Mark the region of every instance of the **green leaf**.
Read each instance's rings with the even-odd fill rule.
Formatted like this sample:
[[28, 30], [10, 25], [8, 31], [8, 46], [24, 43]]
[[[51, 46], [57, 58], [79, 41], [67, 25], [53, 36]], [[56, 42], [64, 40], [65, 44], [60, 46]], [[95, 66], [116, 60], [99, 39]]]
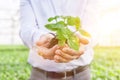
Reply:
[[63, 40], [59, 40], [58, 43], [59, 46], [64, 46], [66, 41], [66, 39], [61, 39]]
[[56, 16], [53, 18], [57, 19], [61, 17], [60, 16]]
[[80, 22], [80, 18], [78, 17], [76, 17], [75, 20], [75, 25], [77, 31], [81, 26]]
[[48, 20], [48, 22], [50, 22], [56, 19], [54, 17], [50, 17]]
[[57, 28], [56, 24], [46, 24], [45, 27], [50, 30], [55, 31], [59, 30], [58, 29], [58, 26]]
[[66, 26], [66, 25], [64, 21], [60, 21], [55, 24], [59, 27], [63, 27], [62, 28]]
[[75, 25], [75, 21], [74, 17], [68, 16], [67, 19], [67, 24], [70, 26], [74, 26]]
[[78, 51], [80, 46], [78, 40], [77, 42], [77, 38], [73, 37], [69, 39], [68, 38], [67, 42], [70, 48], [71, 48]]
[[91, 37], [91, 35], [86, 31], [82, 29], [79, 29], [79, 32], [83, 35], [87, 37]]
[[56, 30], [63, 28], [65, 25], [66, 24], [62, 21], [60, 21], [54, 24], [52, 23], [50, 24], [46, 24], [45, 27], [50, 30], [54, 31], [58, 31]]
[[64, 35], [60, 29], [59, 29], [56, 34], [57, 36], [56, 37], [58, 40], [58, 44], [62, 46], [65, 44], [66, 40], [66, 38], [62, 35]]
[[71, 31], [66, 27], [62, 28], [61, 29], [62, 33], [65, 38], [68, 39], [69, 39], [69, 36], [70, 38], [73, 34], [73, 32]]
[[74, 25], [77, 31], [81, 26], [80, 22], [80, 18], [78, 17], [74, 17], [68, 16], [67, 19], [67, 23], [69, 26], [73, 26], [74, 28]]
[[66, 39], [63, 35], [61, 30], [58, 30], [56, 33], [56, 38], [60, 40], [65, 39]]

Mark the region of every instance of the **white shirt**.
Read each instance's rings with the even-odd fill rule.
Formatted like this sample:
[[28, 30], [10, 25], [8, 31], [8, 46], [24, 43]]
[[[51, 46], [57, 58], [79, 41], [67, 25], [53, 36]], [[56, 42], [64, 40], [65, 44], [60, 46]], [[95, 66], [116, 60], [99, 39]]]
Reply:
[[85, 23], [84, 16], [85, 11], [87, 4], [87, 0], [21, 0], [21, 10], [20, 8], [21, 16], [21, 23], [20, 36], [24, 43], [24, 44], [30, 48], [30, 52], [29, 54], [28, 61], [33, 67], [37, 67], [44, 70], [49, 71], [53, 71], [57, 72], [66, 71], [76, 68], [79, 66], [89, 65], [93, 58], [93, 50], [90, 44], [88, 45], [86, 45], [86, 50], [82, 56], [80, 56], [80, 58], [76, 60], [73, 60], [67, 63], [57, 63], [52, 60], [50, 60], [44, 59], [35, 52], [36, 51], [32, 49], [33, 44], [34, 46], [35, 41], [39, 39], [41, 35], [51, 32], [44, 27], [44, 26], [47, 22], [47, 19], [52, 16], [59, 15], [77, 16], [79, 16], [80, 17], [82, 22]]

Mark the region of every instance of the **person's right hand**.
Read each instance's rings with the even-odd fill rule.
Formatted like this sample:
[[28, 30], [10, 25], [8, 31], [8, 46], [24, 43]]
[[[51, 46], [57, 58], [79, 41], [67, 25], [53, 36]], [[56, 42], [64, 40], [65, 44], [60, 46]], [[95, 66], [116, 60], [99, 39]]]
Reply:
[[64, 46], [63, 48], [59, 49], [58, 48], [55, 52], [54, 61], [58, 63], [67, 63], [73, 60], [77, 59], [83, 54], [84, 54], [85, 49], [84, 45], [81, 45], [79, 50], [77, 51], [73, 49], [68, 46]]
[[56, 49], [58, 49], [58, 45], [53, 46], [52, 48], [48, 48], [49, 45], [52, 38], [54, 38], [54, 36], [50, 34], [46, 34], [46, 35], [41, 36], [39, 40], [36, 42], [36, 46], [38, 54], [44, 58], [47, 59], [53, 60], [55, 53]]

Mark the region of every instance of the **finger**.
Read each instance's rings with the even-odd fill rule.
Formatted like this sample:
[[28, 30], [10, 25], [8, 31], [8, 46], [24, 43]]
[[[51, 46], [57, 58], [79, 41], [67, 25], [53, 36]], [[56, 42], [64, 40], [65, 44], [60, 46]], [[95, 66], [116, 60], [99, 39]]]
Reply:
[[[42, 49], [41, 47], [42, 51], [44, 51], [46, 53], [43, 53], [43, 56], [47, 58], [53, 57], [51, 58], [53, 58], [55, 54], [55, 52], [58, 48], [58, 45], [55, 45], [55, 46], [49, 49], [48, 48]], [[47, 51], [45, 51], [45, 50], [46, 50]]]
[[35, 45], [40, 46], [48, 42], [49, 42], [48, 39], [43, 38], [39, 38], [41, 39], [35, 43], [37, 44]]
[[70, 61], [68, 60], [67, 60], [58, 55], [55, 55], [54, 57], [54, 61], [58, 63], [66, 63]]
[[53, 46], [50, 50], [50, 52], [54, 52], [55, 54], [55, 52], [59, 47], [60, 46], [57, 45]]
[[75, 34], [79, 39], [80, 43], [84, 44], [88, 44], [89, 42], [89, 41], [86, 37], [82, 36], [79, 32], [76, 32]]
[[58, 55], [68, 60], [72, 60], [77, 58], [77, 56], [72, 56], [63, 52], [60, 50], [56, 50], [55, 54], [56, 52], [56, 55]]
[[80, 43], [84, 44], [88, 44], [89, 42], [87, 38], [82, 37], [81, 39], [80, 37]]
[[70, 48], [64, 48], [61, 50], [67, 54], [68, 54], [72, 56], [79, 56], [83, 54], [84, 50], [80, 49], [82, 50], [77, 51]]
[[50, 43], [51, 42], [46, 42], [46, 43], [41, 46], [43, 46], [47, 48], [49, 47]]
[[55, 51], [57, 48], [57, 46], [52, 47], [54, 48], [49, 49], [45, 47], [41, 46], [39, 46], [38, 49], [38, 51], [37, 51], [39, 55], [46, 59], [53, 59], [54, 55], [55, 55]]
[[56, 45], [54, 46], [50, 49], [47, 48], [43, 46], [36, 47], [39, 49], [37, 49], [38, 53], [47, 53], [45, 54], [54, 53], [52, 52], [56, 53], [55, 52], [59, 47], [60, 46]]
[[40, 46], [38, 47], [36, 48], [38, 48], [37, 51], [39, 55], [45, 57], [46, 53], [48, 53], [48, 49], [46, 47]]

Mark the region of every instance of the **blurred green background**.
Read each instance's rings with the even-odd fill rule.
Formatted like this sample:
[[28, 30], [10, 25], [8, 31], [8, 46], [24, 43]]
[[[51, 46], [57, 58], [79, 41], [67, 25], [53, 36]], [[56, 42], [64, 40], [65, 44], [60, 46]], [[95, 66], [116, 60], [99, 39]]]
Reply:
[[[28, 49], [25, 47], [21, 45], [14, 45], [16, 46], [6, 45], [8, 46], [2, 45], [4, 46], [0, 46], [0, 80], [27, 80], [29, 78], [30, 74], [31, 67], [27, 62], [28, 53]], [[120, 54], [120, 47], [103, 47], [97, 46], [93, 49], [95, 50], [95, 54], [94, 59], [91, 65], [92, 76], [92, 80], [120, 80], [120, 56], [119, 58]]]
[[[100, 46], [95, 46], [94, 49], [95, 52], [94, 59], [91, 65], [92, 76], [92, 80], [120, 80], [120, 35], [120, 0], [91, 0], [91, 2], [88, 9], [89, 9], [88, 14], [89, 17], [87, 18], [91, 18], [95, 17], [97, 18], [93, 21], [88, 22], [88, 30], [91, 29], [89, 32], [91, 33], [94, 39], [95, 44]], [[20, 0], [0, 0], [0, 80], [26, 80], [28, 79], [30, 75], [31, 67], [27, 62], [28, 54], [28, 50], [23, 44], [19, 36], [20, 24], [19, 17], [20, 19]], [[97, 14], [91, 14], [95, 12], [97, 12]], [[91, 27], [90, 24], [93, 24]]]

